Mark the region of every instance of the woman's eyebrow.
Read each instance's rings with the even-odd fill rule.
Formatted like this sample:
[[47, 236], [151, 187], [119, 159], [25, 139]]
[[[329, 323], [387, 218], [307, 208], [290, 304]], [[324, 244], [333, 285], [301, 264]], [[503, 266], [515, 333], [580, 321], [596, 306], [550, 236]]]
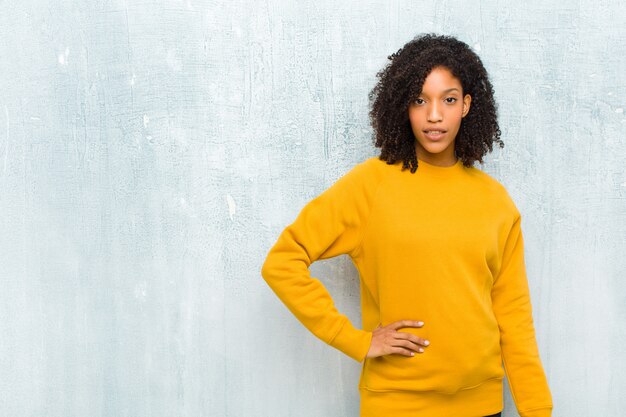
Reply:
[[[461, 91], [457, 88], [451, 88], [449, 89], [445, 90], [444, 89], [443, 94], [450, 92], [454, 90]], [[422, 92], [421, 94], [428, 96], [426, 93]]]

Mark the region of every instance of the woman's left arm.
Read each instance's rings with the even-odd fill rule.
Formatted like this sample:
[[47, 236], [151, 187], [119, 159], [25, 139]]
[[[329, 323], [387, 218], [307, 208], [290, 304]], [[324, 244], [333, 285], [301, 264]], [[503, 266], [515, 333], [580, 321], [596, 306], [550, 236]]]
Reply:
[[550, 417], [553, 406], [551, 394], [540, 358], [536, 338], [533, 320], [530, 293], [527, 279], [524, 256], [524, 244], [521, 226], [521, 216], [518, 211], [505, 242], [500, 270], [494, 282], [492, 293], [493, 310], [499, 325], [501, 337], [501, 348], [505, 371], [516, 407], [521, 417]]

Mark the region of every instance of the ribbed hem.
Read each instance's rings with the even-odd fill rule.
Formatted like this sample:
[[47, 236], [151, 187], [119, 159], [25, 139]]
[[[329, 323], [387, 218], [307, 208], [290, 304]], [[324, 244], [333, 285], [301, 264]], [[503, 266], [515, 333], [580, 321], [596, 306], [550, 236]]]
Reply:
[[[379, 417], [383, 416], [406, 417], [431, 417], [454, 416], [485, 416], [495, 414], [503, 410], [503, 378], [495, 378], [486, 381], [475, 387], [467, 389], [463, 389], [451, 394], [432, 391], [410, 391], [406, 390], [378, 391], [370, 390], [363, 386], [358, 386], [361, 397], [360, 408], [360, 417]], [[521, 417], [544, 417], [544, 414], [528, 414]]]
[[373, 334], [374, 333], [355, 328], [349, 320], [345, 320], [340, 330], [328, 344], [341, 351], [355, 360], [361, 362], [364, 360], [369, 350]]
[[520, 416], [521, 417], [551, 417], [552, 411], [552, 407], [542, 407], [544, 408], [539, 408], [528, 410], [522, 411], [524, 412], [519, 412]]

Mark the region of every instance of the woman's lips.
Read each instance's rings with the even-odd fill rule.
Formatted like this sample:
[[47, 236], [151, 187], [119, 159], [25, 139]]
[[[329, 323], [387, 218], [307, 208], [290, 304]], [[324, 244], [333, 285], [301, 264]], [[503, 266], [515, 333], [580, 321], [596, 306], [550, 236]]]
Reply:
[[446, 133], [446, 131], [438, 131], [441, 133], [431, 133], [431, 131], [425, 131], [424, 133], [427, 139], [435, 141], [442, 139], [445, 135]]

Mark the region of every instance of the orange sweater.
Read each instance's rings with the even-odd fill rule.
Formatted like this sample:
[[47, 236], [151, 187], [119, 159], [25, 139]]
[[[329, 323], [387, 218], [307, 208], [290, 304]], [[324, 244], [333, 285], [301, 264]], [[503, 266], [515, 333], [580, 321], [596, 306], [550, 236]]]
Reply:
[[[267, 255], [261, 273], [268, 285], [303, 325], [321, 340], [363, 364], [358, 388], [374, 391], [419, 391], [414, 400], [453, 416], [458, 409], [477, 417], [502, 405], [502, 383], [505, 372], [520, 417], [549, 417], [552, 410], [552, 399], [537, 347], [525, 266], [520, 213], [504, 186], [488, 174], [474, 167], [463, 167], [461, 159], [452, 167], [439, 167], [419, 160], [417, 172], [401, 171], [402, 163], [389, 164], [373, 156], [357, 165], [304, 207], [293, 223], [284, 229]], [[355, 327], [346, 316], [337, 310], [328, 292], [318, 279], [311, 277], [308, 267], [316, 260], [334, 257], [343, 254], [350, 256], [360, 274], [362, 330]], [[411, 357], [394, 354], [366, 359], [374, 329], [380, 322], [383, 326], [401, 319], [424, 321], [422, 328], [401, 328], [431, 341], [424, 351]], [[475, 405], [467, 398], [489, 398]], [[450, 394], [442, 401], [440, 393]]]

